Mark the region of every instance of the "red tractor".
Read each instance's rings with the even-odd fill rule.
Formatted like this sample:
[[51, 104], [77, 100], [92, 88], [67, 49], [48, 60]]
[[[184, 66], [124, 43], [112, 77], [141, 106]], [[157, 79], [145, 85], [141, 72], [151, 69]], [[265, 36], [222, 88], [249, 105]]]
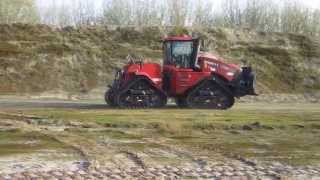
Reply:
[[175, 99], [178, 106], [192, 108], [227, 109], [233, 106], [236, 97], [241, 97], [247, 95], [256, 95], [254, 88], [255, 82], [255, 77], [251, 67], [244, 67], [240, 68], [233, 64], [226, 64], [223, 60], [208, 53], [200, 52], [200, 39], [188, 36], [176, 36], [165, 38], [163, 42], [163, 67], [155, 63], [143, 63], [142, 61], [136, 62], [132, 59], [127, 63], [122, 70], [117, 71], [114, 82], [109, 88], [105, 95], [106, 102], [111, 106], [126, 108], [157, 108], [165, 106], [169, 97]]

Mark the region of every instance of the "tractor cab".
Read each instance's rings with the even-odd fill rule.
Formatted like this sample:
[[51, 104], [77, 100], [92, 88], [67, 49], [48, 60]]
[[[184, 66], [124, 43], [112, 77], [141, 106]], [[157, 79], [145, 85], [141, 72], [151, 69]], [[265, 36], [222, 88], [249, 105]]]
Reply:
[[198, 62], [198, 55], [200, 48], [200, 41], [198, 38], [194, 38], [190, 36], [175, 36], [171, 37], [164, 38], [163, 47], [163, 90], [170, 96], [174, 96], [181, 95], [186, 92], [186, 90], [193, 86], [197, 83], [202, 79], [206, 77], [210, 76], [211, 72], [202, 72], [200, 68], [197, 66]]
[[191, 36], [177, 36], [173, 37], [169, 37], [164, 39], [163, 50], [164, 56], [164, 65], [169, 65], [177, 67], [175, 68], [191, 69], [195, 69], [195, 66], [197, 62], [197, 58], [199, 49], [199, 39], [190, 37]]

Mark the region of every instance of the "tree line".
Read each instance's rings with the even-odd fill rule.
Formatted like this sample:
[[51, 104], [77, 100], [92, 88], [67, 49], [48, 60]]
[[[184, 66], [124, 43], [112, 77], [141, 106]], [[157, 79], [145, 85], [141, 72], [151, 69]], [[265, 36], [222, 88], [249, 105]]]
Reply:
[[40, 23], [63, 27], [68, 26], [103, 25], [128, 26], [178, 26], [211, 27], [246, 28], [262, 31], [302, 33], [304, 34], [320, 35], [320, 10], [304, 6], [294, 0], [286, 0], [281, 3], [274, 0], [224, 0], [219, 9], [213, 0], [102, 0], [102, 4], [98, 7], [92, 0], [69, 0], [71, 5], [58, 4], [51, 0], [50, 5], [39, 9], [36, 4], [35, 0], [0, 0], [0, 23], [15, 23], [19, 22], [26, 23]]

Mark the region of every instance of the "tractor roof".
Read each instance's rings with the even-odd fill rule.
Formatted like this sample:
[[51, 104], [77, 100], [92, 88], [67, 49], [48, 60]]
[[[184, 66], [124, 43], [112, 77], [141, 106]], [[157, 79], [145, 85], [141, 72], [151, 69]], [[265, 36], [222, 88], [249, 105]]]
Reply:
[[190, 41], [195, 39], [197, 39], [187, 35], [181, 35], [179, 36], [169, 36], [162, 39], [165, 41]]

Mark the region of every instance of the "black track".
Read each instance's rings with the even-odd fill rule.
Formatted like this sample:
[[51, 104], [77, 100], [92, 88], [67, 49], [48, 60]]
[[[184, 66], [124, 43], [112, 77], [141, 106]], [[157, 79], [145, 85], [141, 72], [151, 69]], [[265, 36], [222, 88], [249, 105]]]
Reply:
[[118, 106], [122, 108], [157, 108], [162, 107], [166, 105], [167, 99], [165, 95], [159, 90], [152, 86], [149, 81], [143, 78], [137, 78], [137, 79], [128, 84], [124, 89], [115, 96], [115, 101]]
[[113, 90], [114, 91], [113, 89], [109, 89], [105, 94], [105, 101], [109, 106], [113, 107], [117, 106], [117, 105], [114, 98], [114, 94]]
[[235, 101], [233, 96], [229, 94], [226, 90], [215, 82], [213, 81], [208, 80], [203, 82], [199, 85], [194, 88], [184, 97], [177, 98], [176, 102], [177, 102], [178, 106], [183, 107], [193, 108], [208, 109], [226, 109], [231, 108], [234, 104]]

